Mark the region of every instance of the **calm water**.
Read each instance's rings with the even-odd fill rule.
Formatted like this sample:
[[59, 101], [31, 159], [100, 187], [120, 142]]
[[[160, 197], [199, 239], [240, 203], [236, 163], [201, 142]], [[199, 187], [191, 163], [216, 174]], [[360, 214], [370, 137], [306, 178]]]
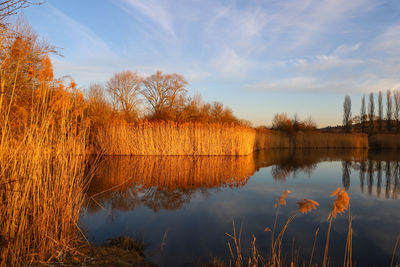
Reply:
[[[146, 257], [159, 266], [196, 266], [218, 259], [229, 261], [228, 238], [226, 234], [233, 231], [232, 222], [242, 229], [242, 245], [244, 253], [249, 253], [250, 242], [253, 235], [257, 237], [257, 246], [261, 252], [267, 252], [271, 234], [263, 231], [267, 226], [272, 228], [275, 214], [274, 201], [284, 191], [289, 189], [293, 192], [287, 197], [287, 205], [280, 209], [278, 225], [282, 226], [290, 214], [297, 209], [297, 201], [306, 198], [310, 198], [319, 202], [321, 206], [310, 214], [297, 216], [286, 232], [284, 246], [289, 258], [295, 253], [308, 264], [315, 233], [319, 227], [315, 260], [320, 262], [327, 230], [327, 217], [332, 206], [333, 198], [329, 195], [338, 187], [345, 187], [350, 195], [351, 211], [353, 215], [353, 258], [359, 266], [389, 266], [397, 236], [400, 232], [399, 172], [400, 166], [400, 152], [337, 151], [311, 150], [299, 151], [277, 150], [265, 151], [244, 157], [111, 157], [103, 159], [89, 188], [89, 200], [81, 218], [81, 226], [86, 230], [91, 241], [100, 244], [112, 237], [127, 235], [146, 243]], [[335, 219], [332, 228], [329, 254], [332, 265], [342, 265], [348, 224], [347, 213]]]

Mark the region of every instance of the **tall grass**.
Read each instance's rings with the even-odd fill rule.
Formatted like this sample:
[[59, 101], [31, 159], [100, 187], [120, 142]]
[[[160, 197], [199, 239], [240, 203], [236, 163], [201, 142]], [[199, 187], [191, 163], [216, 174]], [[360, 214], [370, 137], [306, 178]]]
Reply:
[[290, 134], [281, 131], [267, 130], [257, 130], [255, 146], [255, 150], [263, 149], [284, 148], [311, 149], [324, 149], [357, 148], [368, 148], [368, 136], [365, 134], [354, 133], [350, 134], [344, 134], [326, 133], [313, 131], [301, 132]]
[[83, 176], [86, 131], [84, 127], [78, 127], [76, 114], [70, 112], [71, 101], [64, 101], [61, 105], [61, 113], [55, 114], [49, 107], [50, 94], [48, 84], [43, 84], [41, 90], [42, 96], [36, 100], [32, 109], [30, 118], [22, 130], [17, 133], [10, 124], [9, 113], [11, 101], [4, 105], [0, 106], [1, 121], [0, 130], [1, 137], [0, 150], [0, 240], [0, 266], [14, 266], [29, 265], [36, 262], [46, 261], [56, 258], [60, 261], [67, 251], [74, 247], [78, 240], [79, 230], [77, 224], [83, 200], [84, 183]]
[[398, 134], [378, 134], [370, 136], [369, 142], [369, 146], [374, 149], [400, 149], [400, 135]]
[[253, 152], [255, 136], [255, 130], [249, 127], [233, 124], [186, 123], [170, 122], [156, 122], [141, 121], [132, 124], [118, 123], [114, 123], [109, 126], [99, 130], [96, 140], [96, 147], [106, 155], [247, 155]]

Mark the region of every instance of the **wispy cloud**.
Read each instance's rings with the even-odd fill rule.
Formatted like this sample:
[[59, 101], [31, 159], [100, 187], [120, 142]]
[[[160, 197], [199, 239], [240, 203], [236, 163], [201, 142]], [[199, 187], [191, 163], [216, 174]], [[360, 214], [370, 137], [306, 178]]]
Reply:
[[366, 93], [389, 89], [396, 89], [400, 87], [400, 79], [389, 78], [367, 77], [370, 75], [364, 75], [366, 76], [356, 78], [332, 79], [325, 79], [309, 76], [305, 76], [291, 77], [283, 79], [249, 84], [245, 85], [243, 89], [259, 92], [274, 92], [287, 93], [300, 92], [307, 93], [305, 92], [332, 93], [347, 93], [351, 92], [356, 93]]
[[374, 50], [382, 51], [383, 53], [400, 56], [400, 23], [396, 23], [398, 24], [390, 25], [382, 34], [378, 35], [373, 45]]
[[107, 54], [113, 54], [112, 50], [106, 42], [101, 38], [91, 29], [87, 26], [78, 22], [70, 17], [60, 10], [50, 4], [46, 4], [46, 8], [48, 12], [47, 15], [52, 17], [56, 28], [61, 31], [64, 35], [68, 36], [68, 41], [75, 44], [76, 51], [81, 51], [82, 54], [90, 56], [95, 56]]
[[172, 18], [167, 8], [163, 7], [159, 1], [149, 0], [144, 1], [140, 0], [122, 0], [122, 2], [135, 9], [148, 18], [160, 27], [166, 32], [175, 37], [175, 32], [173, 27]]

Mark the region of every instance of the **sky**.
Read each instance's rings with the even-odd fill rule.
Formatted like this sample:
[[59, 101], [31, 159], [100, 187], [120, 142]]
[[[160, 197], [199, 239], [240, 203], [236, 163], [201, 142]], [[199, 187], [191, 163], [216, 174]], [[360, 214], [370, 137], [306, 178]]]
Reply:
[[351, 95], [353, 116], [359, 114], [362, 94], [400, 88], [400, 1], [395, 0], [217, 0], [48, 0], [43, 5], [31, 6], [23, 11], [24, 18], [41, 37], [57, 48], [60, 54], [52, 57], [56, 76], [71, 75], [83, 91], [93, 82], [105, 82], [115, 73], [129, 69], [146, 77], [158, 71], [182, 74], [188, 82], [189, 95], [200, 93], [206, 102], [220, 101], [231, 108], [239, 118], [250, 120], [255, 125], [270, 125], [274, 114], [286, 112], [290, 117], [297, 113], [301, 120], [311, 116], [319, 127], [342, 124], [343, 102], [346, 94]]

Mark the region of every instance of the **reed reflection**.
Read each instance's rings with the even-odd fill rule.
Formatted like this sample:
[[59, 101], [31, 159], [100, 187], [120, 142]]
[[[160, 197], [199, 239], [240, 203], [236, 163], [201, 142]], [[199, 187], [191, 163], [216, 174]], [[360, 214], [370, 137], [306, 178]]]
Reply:
[[217, 190], [228, 187], [233, 188], [245, 186], [252, 175], [261, 168], [271, 167], [271, 174], [274, 180], [285, 181], [291, 176], [295, 178], [297, 173], [302, 172], [310, 176], [320, 162], [329, 161], [341, 161], [343, 187], [348, 191], [351, 186], [351, 178], [358, 173], [361, 192], [380, 197], [397, 199], [399, 192], [399, 155], [362, 150], [272, 150], [268, 151], [262, 151], [249, 156], [233, 157], [224, 157], [216, 156], [212, 157], [156, 156], [124, 157], [106, 157], [100, 164], [88, 190], [89, 200], [88, 204], [89, 212], [94, 212], [105, 206], [114, 210], [133, 210], [139, 206], [145, 206], [156, 212], [163, 210], [175, 210], [180, 208], [191, 200], [196, 194], [207, 200], [211, 190]]
[[364, 150], [320, 150], [276, 150], [262, 151], [256, 154], [255, 153], [255, 158], [257, 170], [262, 167], [267, 167], [272, 165], [271, 174], [275, 180], [285, 181], [290, 176], [296, 177], [296, 173], [302, 172], [310, 176], [320, 162], [327, 161], [341, 161], [346, 162], [343, 166], [343, 183], [347, 189], [350, 185], [350, 168], [353, 162], [368, 159], [368, 151]]
[[242, 187], [255, 172], [254, 156], [228, 157], [214, 157], [150, 156], [142, 156], [140, 157], [107, 157], [102, 160], [99, 165], [88, 190], [88, 201], [89, 212], [94, 212], [106, 205], [111, 205], [111, 209], [126, 210], [133, 210], [137, 207], [143, 205], [156, 212], [163, 209], [170, 210], [179, 209], [193, 197], [195, 193], [200, 193], [203, 198], [207, 198], [211, 189]]

